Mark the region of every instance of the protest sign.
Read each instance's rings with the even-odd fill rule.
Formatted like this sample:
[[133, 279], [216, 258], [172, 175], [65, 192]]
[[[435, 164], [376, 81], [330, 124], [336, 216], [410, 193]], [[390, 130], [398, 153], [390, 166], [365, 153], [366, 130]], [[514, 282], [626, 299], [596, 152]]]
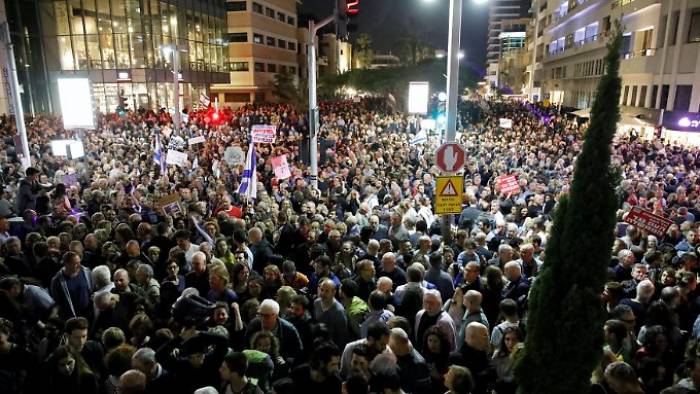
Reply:
[[625, 222], [633, 225], [639, 228], [659, 237], [664, 236], [667, 230], [673, 223], [673, 221], [664, 217], [655, 214], [639, 207], [635, 206], [632, 209], [625, 219]]
[[234, 166], [240, 165], [244, 163], [245, 159], [245, 155], [242, 149], [238, 146], [229, 146], [224, 153], [224, 159], [229, 165]]
[[251, 131], [252, 141], [255, 143], [274, 143], [276, 138], [276, 127], [272, 125], [252, 125]]
[[510, 129], [513, 127], [513, 121], [510, 119], [504, 118], [500, 118], [499, 121], [499, 127], [503, 128]]
[[505, 194], [514, 193], [518, 192], [520, 188], [516, 177], [512, 175], [502, 176], [497, 179], [498, 185], [500, 192]]
[[191, 138], [188, 141], [189, 146], [195, 145], [197, 144], [204, 143], [205, 141], [205, 137], [203, 136], [199, 136]]
[[180, 205], [181, 197], [179, 193], [173, 193], [163, 197], [156, 202], [156, 208], [161, 211], [165, 215], [179, 216], [182, 212]]
[[170, 165], [175, 165], [183, 167], [187, 161], [188, 157], [186, 153], [180, 152], [176, 150], [170, 149], [167, 153], [166, 159], [166, 163]]
[[277, 179], [280, 180], [286, 179], [291, 177], [291, 172], [287, 160], [286, 155], [282, 155], [280, 156], [274, 157], [271, 159], [274, 172]]

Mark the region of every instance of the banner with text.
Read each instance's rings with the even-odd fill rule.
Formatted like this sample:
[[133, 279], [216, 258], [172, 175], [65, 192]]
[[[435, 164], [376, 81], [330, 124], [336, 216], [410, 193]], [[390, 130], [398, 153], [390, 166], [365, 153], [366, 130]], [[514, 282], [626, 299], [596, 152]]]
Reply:
[[633, 207], [632, 209], [625, 219], [625, 222], [633, 225], [652, 234], [660, 237], [664, 235], [668, 229], [673, 223], [673, 221], [638, 207]]
[[507, 176], [503, 176], [499, 177], [497, 181], [498, 183], [498, 187], [501, 193], [507, 194], [512, 193], [517, 193], [520, 189], [519, 185], [518, 180], [515, 176], [511, 175]]
[[272, 125], [252, 125], [251, 131], [252, 141], [255, 143], [274, 143], [276, 138], [276, 127]]

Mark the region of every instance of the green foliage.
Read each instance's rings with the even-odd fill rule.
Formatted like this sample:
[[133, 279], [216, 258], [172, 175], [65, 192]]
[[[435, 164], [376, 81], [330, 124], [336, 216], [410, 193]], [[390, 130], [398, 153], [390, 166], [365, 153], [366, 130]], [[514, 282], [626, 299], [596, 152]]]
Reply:
[[357, 68], [368, 68], [371, 66], [374, 55], [372, 47], [372, 41], [371, 37], [367, 34], [360, 34], [357, 38], [353, 46], [353, 50], [356, 62]]
[[545, 263], [530, 295], [527, 334], [524, 353], [517, 363], [515, 373], [521, 394], [545, 394], [552, 393], [581, 394], [590, 392], [590, 376], [602, 357], [604, 310], [600, 298], [605, 282], [614, 235], [616, 203], [614, 191], [614, 172], [611, 168], [611, 144], [619, 117], [618, 105], [621, 86], [619, 74], [619, 53], [622, 37], [619, 25], [609, 45], [606, 58], [607, 72], [600, 81], [592, 111], [591, 121], [581, 153], [578, 157], [570, 193], [561, 198], [556, 212], [551, 236], [547, 243]]
[[[446, 79], [444, 75], [446, 71], [446, 64], [445, 59], [429, 59], [415, 65], [382, 69], [355, 69], [340, 75], [324, 77], [319, 83], [319, 95], [325, 98], [333, 97], [333, 93], [345, 87], [351, 87], [359, 91], [378, 95], [393, 94], [400, 106], [406, 102], [409, 81], [429, 81], [431, 91], [444, 91], [446, 87]], [[474, 87], [478, 79], [477, 75], [471, 73], [471, 69], [460, 68], [460, 91], [466, 87]]]
[[302, 111], [306, 111], [308, 108], [308, 87], [306, 79], [299, 79], [298, 82], [296, 77], [292, 74], [288, 72], [284, 72], [275, 74], [272, 84], [272, 92], [275, 96], [278, 103], [292, 104], [296, 108]]

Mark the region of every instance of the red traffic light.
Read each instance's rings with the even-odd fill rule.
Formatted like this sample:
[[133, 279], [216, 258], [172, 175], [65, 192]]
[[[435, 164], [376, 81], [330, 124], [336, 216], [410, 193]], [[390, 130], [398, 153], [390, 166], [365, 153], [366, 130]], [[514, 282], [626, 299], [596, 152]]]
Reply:
[[351, 15], [355, 15], [359, 13], [359, 6], [360, 0], [348, 0], [347, 3], [346, 10], [347, 14]]

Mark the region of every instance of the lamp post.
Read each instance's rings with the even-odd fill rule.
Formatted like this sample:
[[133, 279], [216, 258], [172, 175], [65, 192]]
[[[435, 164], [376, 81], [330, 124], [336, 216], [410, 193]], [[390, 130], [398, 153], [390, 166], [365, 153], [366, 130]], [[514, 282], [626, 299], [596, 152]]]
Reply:
[[20, 95], [20, 91], [13, 47], [8, 23], [4, 22], [0, 27], [0, 40], [5, 48], [6, 64], [3, 64], [3, 77], [9, 85], [9, 89], [8, 106], [10, 110], [10, 114], [14, 114], [17, 131], [20, 137], [21, 145], [21, 165], [24, 170], [31, 166], [31, 157], [29, 147], [22, 103]]
[[[454, 142], [456, 138], [458, 92], [459, 60], [465, 56], [460, 50], [460, 39], [462, 16], [462, 0], [450, 0], [449, 17], [449, 28], [447, 62], [447, 95], [446, 114], [447, 120], [445, 136], [447, 142]], [[489, 0], [472, 0], [478, 4], [486, 3]], [[426, 2], [432, 2], [435, 0], [423, 0]]]
[[170, 44], [162, 46], [163, 55], [167, 58], [172, 55], [173, 81], [174, 85], [173, 89], [174, 101], [174, 111], [173, 115], [174, 131], [179, 131], [180, 125], [180, 110], [179, 95], [180, 97], [179, 88], [179, 53], [182, 49], [177, 47], [175, 44]]

